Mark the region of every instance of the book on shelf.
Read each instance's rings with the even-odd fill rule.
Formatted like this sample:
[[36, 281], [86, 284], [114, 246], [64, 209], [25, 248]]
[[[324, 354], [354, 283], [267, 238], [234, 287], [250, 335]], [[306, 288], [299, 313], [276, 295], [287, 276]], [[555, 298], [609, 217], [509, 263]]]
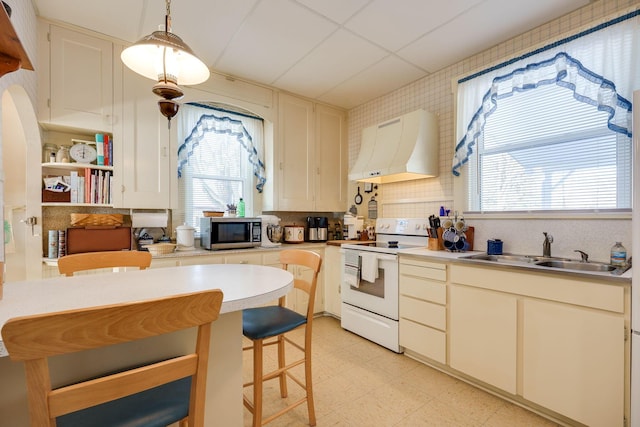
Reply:
[[95, 136], [96, 147], [97, 155], [96, 164], [99, 165], [105, 165], [104, 152], [104, 139], [105, 135], [100, 133], [96, 133]]

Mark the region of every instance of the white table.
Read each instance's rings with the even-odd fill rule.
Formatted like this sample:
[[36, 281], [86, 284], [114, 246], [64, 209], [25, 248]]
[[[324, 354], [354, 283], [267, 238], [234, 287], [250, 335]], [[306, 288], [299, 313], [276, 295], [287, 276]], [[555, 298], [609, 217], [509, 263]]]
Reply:
[[[218, 288], [224, 292], [221, 315], [212, 327], [212, 342], [207, 387], [206, 425], [241, 426], [243, 422], [242, 389], [242, 309], [258, 306], [276, 299], [292, 290], [293, 276], [289, 272], [274, 267], [251, 265], [214, 264], [163, 268], [57, 278], [4, 284], [3, 296], [0, 302], [0, 328], [12, 317], [141, 300]], [[172, 356], [193, 348], [192, 340], [196, 333], [192, 330], [100, 350], [101, 370], [108, 371], [139, 362]], [[26, 388], [22, 364], [13, 362], [7, 357], [0, 357], [0, 403], [1, 425], [28, 426], [28, 412], [26, 400]], [[52, 361], [52, 371], [60, 374], [53, 379], [55, 385], [77, 380], [95, 374], [95, 370], [83, 364], [85, 355], [79, 353]], [[0, 356], [8, 355], [0, 340]]]

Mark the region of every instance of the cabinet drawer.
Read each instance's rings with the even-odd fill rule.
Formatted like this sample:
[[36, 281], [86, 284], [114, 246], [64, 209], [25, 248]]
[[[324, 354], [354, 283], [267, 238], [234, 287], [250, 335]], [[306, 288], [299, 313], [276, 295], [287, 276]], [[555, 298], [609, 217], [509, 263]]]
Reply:
[[281, 266], [280, 257], [280, 251], [272, 251], [274, 252], [269, 252], [264, 254], [263, 257], [263, 265]]
[[446, 364], [446, 336], [445, 332], [439, 331], [423, 325], [401, 318], [399, 325], [399, 340], [401, 346], [432, 359], [443, 364]]
[[446, 330], [446, 308], [443, 306], [420, 300], [404, 296], [400, 296], [400, 318], [407, 319], [442, 330]]
[[245, 264], [262, 265], [262, 258], [261, 254], [236, 254], [234, 255], [229, 255], [225, 256], [225, 264]]
[[447, 279], [447, 275], [446, 266], [437, 264], [432, 264], [432, 266], [424, 267], [426, 266], [419, 266], [411, 264], [400, 263], [399, 269], [400, 275], [405, 276], [413, 276], [421, 278], [430, 279], [445, 282]]
[[400, 294], [441, 304], [446, 304], [446, 286], [444, 282], [439, 282], [431, 280], [428, 280], [413, 276], [407, 276], [401, 275], [400, 280]]

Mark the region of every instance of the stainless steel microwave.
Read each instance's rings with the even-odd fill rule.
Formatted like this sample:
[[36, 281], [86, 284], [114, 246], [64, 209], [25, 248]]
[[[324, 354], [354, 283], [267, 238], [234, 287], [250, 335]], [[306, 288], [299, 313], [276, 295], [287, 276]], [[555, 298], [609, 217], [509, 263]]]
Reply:
[[200, 219], [201, 246], [205, 249], [212, 250], [246, 248], [256, 247], [261, 245], [261, 232], [262, 224], [260, 218], [217, 217], [205, 217]]

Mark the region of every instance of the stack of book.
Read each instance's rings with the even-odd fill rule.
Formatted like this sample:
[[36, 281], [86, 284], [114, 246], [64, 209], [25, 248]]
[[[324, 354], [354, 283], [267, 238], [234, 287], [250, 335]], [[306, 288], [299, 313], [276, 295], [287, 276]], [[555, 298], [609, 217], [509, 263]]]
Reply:
[[70, 189], [71, 193], [70, 198], [70, 203], [105, 204], [112, 204], [111, 189], [113, 176], [111, 171], [106, 171], [87, 168], [83, 172], [73, 171], [70, 172]]

